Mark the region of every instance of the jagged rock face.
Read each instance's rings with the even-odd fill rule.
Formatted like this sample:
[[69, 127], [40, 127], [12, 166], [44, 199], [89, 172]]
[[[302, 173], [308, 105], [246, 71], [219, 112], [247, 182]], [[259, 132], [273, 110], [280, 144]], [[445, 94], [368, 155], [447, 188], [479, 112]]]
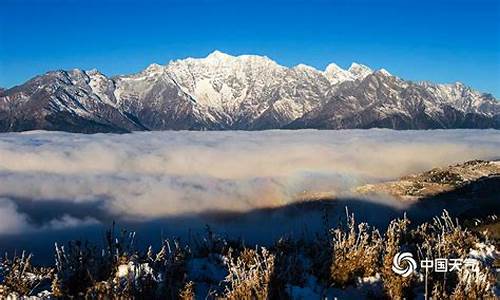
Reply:
[[498, 103], [492, 96], [480, 94], [460, 84], [450, 85], [431, 85], [427, 83], [414, 83], [405, 81], [381, 71], [376, 71], [360, 81], [342, 83], [335, 90], [327, 104], [307, 113], [302, 117], [291, 123], [288, 127], [293, 128], [312, 128], [327, 129], [350, 128], [370, 128], [377, 127], [399, 129], [473, 128], [500, 128], [499, 118], [500, 112]]
[[[124, 132], [143, 129], [128, 118], [114, 107], [114, 98], [106, 98], [112, 88], [112, 82], [100, 74], [93, 72], [84, 72], [79, 70], [51, 72], [34, 78], [23, 85], [7, 90], [0, 99], [0, 130], [5, 131], [18, 131], [40, 129], [90, 133], [97, 132]], [[100, 84], [100, 89], [94, 89], [95, 81], [104, 80]], [[99, 74], [99, 78], [95, 78]]]
[[232, 56], [216, 51], [205, 58], [198, 59], [190, 58], [173, 61], [164, 66], [153, 64], [140, 73], [109, 78], [95, 70], [87, 71], [76, 70], [51, 72], [37, 77], [20, 86], [0, 91], [0, 131], [17, 131], [39, 129], [81, 132], [124, 132], [138, 130], [218, 130], [235, 129], [252, 130], [286, 128], [309, 128], [328, 129], [381, 127], [399, 129], [457, 128], [500, 128], [500, 105], [491, 95], [479, 93], [459, 83], [448, 85], [404, 81], [382, 69], [375, 72], [365, 66], [354, 63], [347, 71], [331, 63], [324, 72], [302, 64], [288, 69], [265, 57], [252, 55]]

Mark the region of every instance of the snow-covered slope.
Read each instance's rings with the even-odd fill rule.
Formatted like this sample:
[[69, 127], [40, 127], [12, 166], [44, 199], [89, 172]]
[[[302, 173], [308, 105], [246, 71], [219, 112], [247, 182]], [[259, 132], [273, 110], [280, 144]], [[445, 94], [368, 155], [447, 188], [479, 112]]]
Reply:
[[302, 64], [289, 68], [280, 65], [265, 56], [249, 55], [234, 56], [216, 51], [204, 58], [190, 58], [172, 61], [166, 65], [152, 64], [140, 73], [109, 78], [95, 70], [87, 71], [77, 70], [49, 72], [12, 89], [0, 91], [0, 131], [11, 131], [39, 129], [91, 132], [180, 129], [203, 130], [242, 129], [249, 130], [279, 128], [356, 128], [385, 127], [398, 129], [443, 128], [500, 128], [500, 104], [490, 95], [480, 93], [460, 83], [452, 84], [413, 83], [394, 76], [384, 69], [374, 71], [364, 65], [353, 63], [347, 71], [332, 62], [324, 71]]

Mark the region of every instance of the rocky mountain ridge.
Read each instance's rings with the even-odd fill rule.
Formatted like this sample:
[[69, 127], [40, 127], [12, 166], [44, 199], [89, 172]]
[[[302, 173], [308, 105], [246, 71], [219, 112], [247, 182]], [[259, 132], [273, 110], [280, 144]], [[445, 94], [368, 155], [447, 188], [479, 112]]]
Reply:
[[89, 133], [100, 132], [124, 132], [140, 130], [246, 130], [311, 128], [322, 129], [370, 128], [377, 127], [400, 129], [477, 128], [500, 128], [500, 104], [493, 96], [478, 92], [460, 83], [450, 84], [440, 84], [407, 81], [393, 75], [383, 69], [374, 71], [364, 65], [353, 63], [349, 69], [345, 70], [332, 63], [323, 71], [301, 64], [291, 68], [284, 67], [264, 56], [249, 55], [233, 56], [216, 51], [204, 58], [189, 58], [172, 61], [166, 65], [153, 64], [137, 74], [108, 77], [96, 70], [85, 71], [77, 69], [66, 71], [54, 71], [38, 76], [19, 86], [0, 91], [0, 131], [19, 131], [41, 129]]

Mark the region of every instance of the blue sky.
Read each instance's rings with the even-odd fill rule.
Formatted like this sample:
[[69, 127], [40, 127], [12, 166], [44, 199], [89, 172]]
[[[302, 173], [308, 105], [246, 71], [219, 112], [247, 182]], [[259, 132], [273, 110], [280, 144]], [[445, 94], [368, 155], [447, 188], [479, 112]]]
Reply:
[[437, 82], [460, 81], [500, 98], [500, 0], [466, 1], [462, 0], [340, 1], [227, 1], [219, 0], [191, 1], [167, 1], [27, 0], [0, 0], [0, 86], [7, 87], [19, 84], [36, 75], [50, 70], [76, 68], [90, 69], [96, 68], [108, 75], [137, 72], [154, 62], [164, 64], [170, 60], [189, 56], [202, 57], [216, 49], [232, 54], [257, 54], [266, 55], [284, 65], [290, 66], [303, 63], [322, 69], [332, 61], [346, 68], [354, 61], [376, 68], [384, 67], [392, 73], [411, 80], [429, 80]]

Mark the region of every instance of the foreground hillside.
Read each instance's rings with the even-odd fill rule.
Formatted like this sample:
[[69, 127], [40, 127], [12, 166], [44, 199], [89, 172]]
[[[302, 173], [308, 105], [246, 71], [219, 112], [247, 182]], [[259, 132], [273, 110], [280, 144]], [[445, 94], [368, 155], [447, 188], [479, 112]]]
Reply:
[[[381, 232], [365, 223], [358, 224], [352, 215], [347, 214], [347, 220], [336, 228], [325, 228], [324, 233], [312, 239], [292, 239], [283, 237], [268, 248], [223, 239], [208, 229], [204, 237], [195, 237], [186, 244], [176, 240], [166, 240], [160, 249], [135, 250], [135, 233], [109, 231], [106, 237], [107, 244], [101, 248], [82, 242], [73, 242], [63, 246], [55, 245], [55, 265], [47, 267], [36, 267], [31, 264], [31, 256], [26, 253], [13, 257], [5, 257], [0, 264], [0, 297], [10, 299], [27, 296], [43, 299], [77, 298], [96, 299], [274, 299], [353, 299], [386, 298], [394, 299], [422, 297], [426, 293], [434, 299], [494, 299], [498, 294], [498, 283], [495, 278], [498, 274], [499, 254], [498, 241], [491, 240], [489, 232], [471, 231], [458, 224], [446, 211], [432, 222], [421, 224], [410, 230], [410, 221], [406, 218], [393, 220], [385, 231]], [[393, 266], [395, 257], [401, 251], [410, 252], [416, 260], [442, 258], [474, 262], [474, 268], [465, 267], [444, 273], [440, 273], [419, 268], [408, 273], [406, 277], [396, 274]], [[493, 216], [487, 222], [499, 222]], [[408, 268], [403, 261], [401, 268]]]
[[41, 129], [87, 133], [104, 132], [124, 132], [146, 130], [232, 130], [293, 129], [309, 128], [324, 129], [381, 128], [404, 129], [470, 128], [500, 128], [500, 104], [492, 95], [481, 93], [461, 83], [447, 84], [435, 84], [427, 82], [411, 82], [393, 75], [383, 69], [374, 71], [364, 65], [353, 63], [349, 69], [345, 70], [332, 63], [323, 71], [302, 64], [291, 68], [282, 66], [267, 57], [252, 55], [233, 56], [216, 51], [204, 58], [190, 58], [172, 61], [166, 65], [153, 64], [137, 74], [108, 77], [96, 70], [86, 71], [76, 69], [68, 71], [54, 71], [38, 76], [19, 86], [0, 91], [0, 131], [21, 131]]

